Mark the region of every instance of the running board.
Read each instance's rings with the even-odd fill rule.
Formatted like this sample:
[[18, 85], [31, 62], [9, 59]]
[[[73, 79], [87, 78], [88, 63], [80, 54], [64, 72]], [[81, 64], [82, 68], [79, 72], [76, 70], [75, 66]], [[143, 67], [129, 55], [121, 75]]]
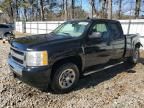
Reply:
[[125, 62], [121, 62], [119, 63], [105, 67], [103, 69], [99, 69], [94, 71], [92, 71], [82, 74], [85, 76], [95, 73], [101, 71], [108, 69], [121, 64]]

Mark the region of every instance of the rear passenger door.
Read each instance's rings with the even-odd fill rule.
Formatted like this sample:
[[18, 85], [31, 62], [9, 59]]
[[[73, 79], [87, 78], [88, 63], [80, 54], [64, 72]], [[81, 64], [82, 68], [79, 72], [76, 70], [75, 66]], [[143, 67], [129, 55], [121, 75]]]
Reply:
[[115, 22], [110, 22], [109, 25], [109, 27], [111, 31], [112, 44], [114, 52], [113, 53], [112, 59], [116, 59], [114, 60], [118, 59], [117, 60], [122, 58], [124, 53], [125, 45], [125, 38], [123, 34], [122, 28], [120, 24], [121, 23]]

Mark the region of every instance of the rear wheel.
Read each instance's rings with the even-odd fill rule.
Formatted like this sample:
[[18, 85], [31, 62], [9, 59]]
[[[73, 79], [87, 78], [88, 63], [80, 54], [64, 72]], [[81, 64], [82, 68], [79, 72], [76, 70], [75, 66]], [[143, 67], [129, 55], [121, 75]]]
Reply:
[[71, 63], [67, 63], [67, 64], [62, 65], [56, 70], [53, 78], [51, 87], [54, 92], [59, 93], [66, 93], [70, 91], [74, 88], [77, 83], [79, 79], [79, 72], [78, 68], [75, 64]]
[[139, 48], [135, 48], [133, 51], [132, 57], [130, 57], [129, 62], [132, 64], [137, 64], [139, 60], [140, 56]]

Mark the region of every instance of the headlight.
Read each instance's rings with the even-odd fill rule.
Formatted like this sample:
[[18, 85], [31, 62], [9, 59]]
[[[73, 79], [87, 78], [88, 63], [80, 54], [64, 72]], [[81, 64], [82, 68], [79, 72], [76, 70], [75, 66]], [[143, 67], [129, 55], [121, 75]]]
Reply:
[[31, 51], [33, 52], [27, 52], [26, 55], [26, 65], [29, 66], [43, 66], [48, 65], [48, 55], [47, 51], [33, 51], [35, 52]]

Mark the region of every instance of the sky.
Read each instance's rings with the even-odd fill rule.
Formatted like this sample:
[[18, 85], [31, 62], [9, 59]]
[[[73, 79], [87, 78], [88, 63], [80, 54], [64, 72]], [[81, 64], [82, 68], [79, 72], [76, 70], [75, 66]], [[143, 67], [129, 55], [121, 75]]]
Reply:
[[[131, 15], [129, 14], [134, 14], [134, 11], [130, 11], [135, 9], [135, 1], [137, 0], [122, 0], [122, 10], [124, 13], [125, 14]], [[91, 7], [88, 1], [90, 0], [82, 0], [82, 4], [83, 9], [84, 9], [86, 12], [91, 13]], [[120, 0], [113, 0], [113, 12], [116, 12], [118, 9], [118, 4], [115, 2]], [[96, 3], [95, 4], [97, 9], [99, 9], [101, 6], [98, 5], [100, 0], [96, 0]], [[144, 11], [144, 1], [141, 6], [141, 10], [143, 10]], [[81, 0], [75, 0], [77, 1], [76, 4], [76, 5], [80, 5], [80, 2]], [[140, 11], [140, 15], [144, 15], [144, 12], [141, 12]], [[2, 1], [4, 0], [0, 0], [0, 2]]]
[[[132, 14], [135, 12], [131, 11], [135, 9], [135, 0], [123, 0], [122, 3], [122, 11], [126, 14]], [[88, 0], [82, 0], [82, 6], [85, 11], [90, 12], [91, 10], [91, 6], [89, 4]], [[113, 0], [113, 11], [119, 10], [118, 9], [118, 4], [115, 2], [119, 0]], [[142, 2], [141, 6], [141, 10], [144, 10], [144, 2]], [[99, 7], [101, 6], [97, 5], [99, 0], [96, 0], [96, 4], [95, 4], [97, 8], [101, 8]], [[141, 16], [143, 14], [144, 16], [144, 12], [140, 12]]]
[[88, 0], [82, 0], [83, 9], [87, 11], [90, 11], [91, 10], [89, 5]]

